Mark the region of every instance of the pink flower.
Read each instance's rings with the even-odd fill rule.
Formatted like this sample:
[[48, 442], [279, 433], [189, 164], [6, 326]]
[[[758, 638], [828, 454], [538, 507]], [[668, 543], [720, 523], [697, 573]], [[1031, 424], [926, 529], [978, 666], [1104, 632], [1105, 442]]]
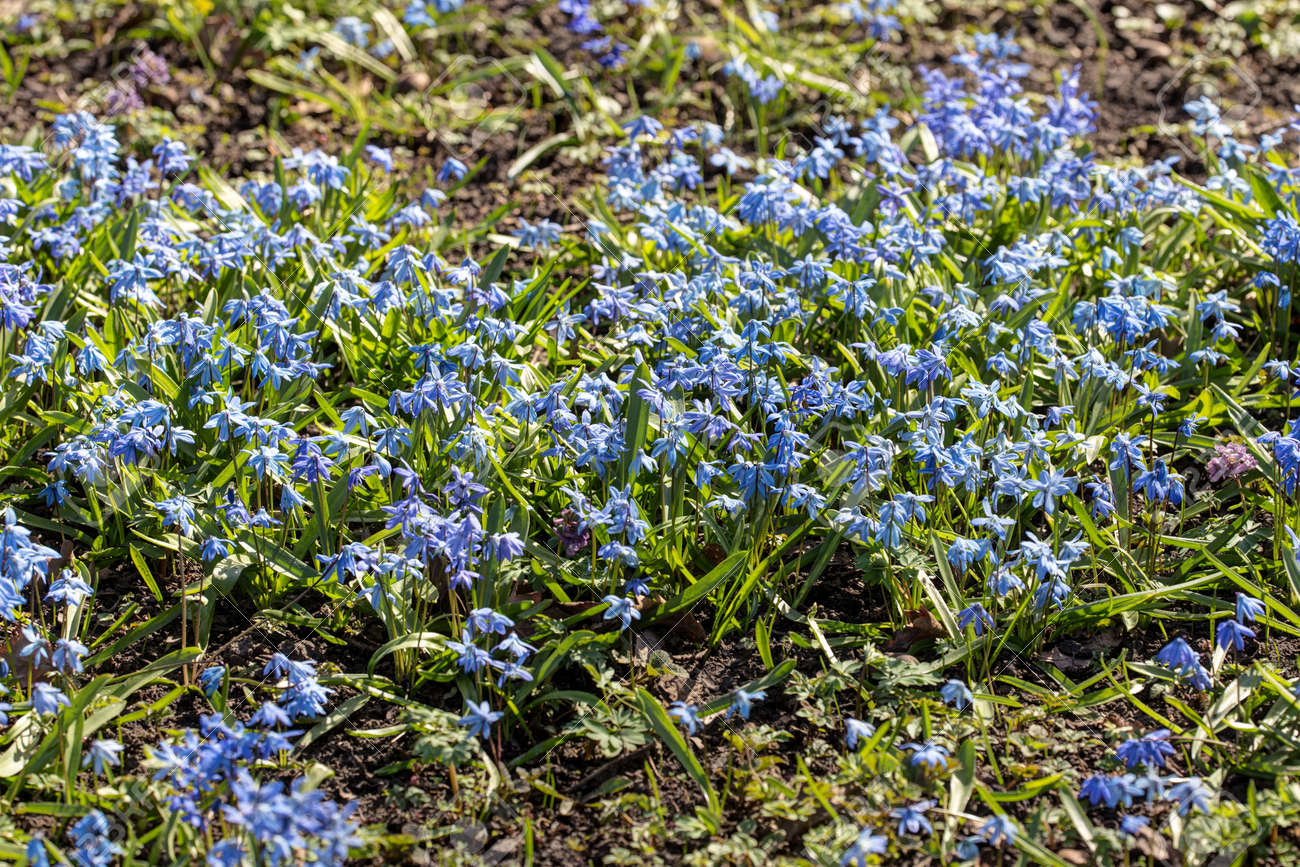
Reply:
[[1215, 455], [1207, 462], [1206, 467], [1211, 481], [1216, 482], [1238, 477], [1257, 467], [1257, 463], [1252, 453], [1243, 445], [1239, 443], [1228, 443], [1215, 445]]

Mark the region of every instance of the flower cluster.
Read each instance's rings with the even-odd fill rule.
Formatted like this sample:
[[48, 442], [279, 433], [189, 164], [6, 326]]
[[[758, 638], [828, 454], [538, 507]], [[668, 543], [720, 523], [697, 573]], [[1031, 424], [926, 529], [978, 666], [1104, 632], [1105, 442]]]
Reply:
[[18, 522], [12, 507], [3, 511], [3, 527], [0, 531], [0, 618], [16, 626], [12, 658], [0, 657], [0, 726], [9, 725], [11, 716], [24, 709], [41, 717], [55, 716], [70, 705], [69, 690], [75, 690], [88, 648], [76, 636], [84, 613], [83, 606], [94, 591], [75, 568], [61, 568], [56, 578], [51, 577], [51, 563], [60, 553], [33, 540], [31, 531]]
[[[32, 448], [44, 461], [32, 493], [53, 521], [124, 536], [103, 514], [124, 515], [134, 536], [259, 596], [312, 591], [384, 625], [394, 678], [456, 684], [465, 737], [496, 741], [584, 639], [632, 645], [663, 597], [710, 596], [715, 640], [744, 620], [752, 587], [775, 598], [788, 589], [758, 569], [814, 539], [883, 561], [891, 609], [937, 625], [920, 639], [961, 649], [1028, 646], [1088, 603], [1138, 586], [1126, 568], [1139, 550], [1156, 580], [1169, 527], [1199, 503], [1180, 475], [1198, 424], [1218, 425], [1228, 410], [1186, 397], [1188, 377], [1209, 378], [1241, 353], [1242, 305], [1167, 274], [1145, 251], [1207, 202], [1163, 165], [1104, 167], [1081, 146], [1097, 116], [1074, 71], [1045, 97], [1026, 93], [1028, 70], [1011, 39], [983, 34], [945, 70], [925, 70], [922, 111], [910, 129], [887, 107], [865, 118], [821, 117], [816, 134], [776, 156], [736, 154], [711, 122], [669, 128], [652, 116], [631, 119], [603, 158], [604, 182], [584, 239], [549, 220], [519, 221], [512, 245], [483, 260], [448, 253], [439, 210], [471, 169], [449, 158], [418, 193], [402, 185], [391, 152], [374, 144], [345, 155], [295, 150], [274, 173], [219, 186], [188, 179], [193, 155], [166, 139], [144, 160], [125, 154], [112, 127], [83, 112], [55, 119], [53, 159], [24, 146], [1, 146], [0, 314], [11, 348], [2, 375], [54, 420]], [[326, 713], [330, 696], [312, 662], [275, 654], [264, 670], [278, 691], [242, 724], [214, 715], [152, 756], [171, 810], [212, 837], [211, 863], [341, 861], [356, 837], [349, 811], [298, 783], [258, 782], [256, 768], [291, 751], [294, 724]], [[77, 611], [93, 593], [76, 567], [52, 574], [55, 551], [37, 543], [9, 511], [0, 538], [0, 615], [17, 626], [23, 677], [5, 670], [0, 717], [61, 714], [87, 656], [69, 617], [32, 617], [42, 603]], [[1119, 746], [1124, 772], [1092, 775], [1080, 792], [1091, 805], [1125, 809], [1164, 798], [1203, 811], [1210, 789], [1197, 777], [1164, 777], [1175, 751], [1161, 730]], [[848, 762], [880, 740], [906, 775], [927, 784], [954, 770], [954, 751], [928, 728], [894, 740], [882, 723], [844, 718]], [[1300, 481], [1300, 421], [1256, 439], [1276, 465], [1261, 467], [1245, 446], [1221, 445], [1207, 467], [1215, 482], [1259, 468], [1282, 481], [1281, 503]], [[1245, 653], [1265, 604], [1245, 594], [1214, 635], [1220, 649]], [[1159, 651], [1155, 662], [1197, 690], [1213, 685], [1200, 654], [1181, 636]], [[737, 56], [725, 66], [761, 108], [785, 98], [783, 77]], [[607, 67], [623, 61], [586, 2], [566, 0], [560, 8]], [[1279, 215], [1258, 225], [1277, 274], [1296, 262], [1294, 221]], [[505, 271], [520, 249], [589, 271], [570, 291], [555, 293], [548, 269]], [[333, 22], [329, 40], [384, 55], [367, 21], [348, 15]], [[898, 835], [931, 834], [930, 800], [893, 801]], [[997, 815], [960, 843], [966, 852], [1014, 842], [1016, 825]], [[1192, 114], [1226, 160], [1243, 158], [1215, 111], [1197, 103]], [[772, 686], [731, 690], [723, 720], [749, 720]], [[889, 1], [846, 4], [882, 39], [896, 28]], [[1267, 385], [1290, 399], [1300, 377], [1291, 361], [1260, 358]], [[937, 691], [957, 711], [982, 712], [966, 676]], [[114, 774], [119, 748], [95, 739], [83, 760], [98, 775]], [[843, 857], [851, 864], [888, 851], [888, 842], [868, 828]], [[699, 705], [675, 701], [667, 714], [691, 736], [706, 724]], [[424, 27], [459, 3], [409, 4], [407, 26]], [[198, 678], [210, 698], [230, 689], [228, 672], [214, 665]], [[103, 837], [91, 820], [74, 841], [90, 853]], [[1225, 171], [1209, 189], [1245, 195]], [[717, 581], [683, 581], [706, 561]]]
[[167, 806], [191, 826], [206, 833], [224, 832], [208, 849], [209, 865], [239, 865], [249, 857], [272, 864], [315, 862], [341, 865], [358, 842], [356, 825], [350, 818], [356, 804], [340, 806], [300, 778], [287, 787], [282, 781], [259, 782], [252, 774], [258, 763], [272, 760], [292, 750], [291, 738], [299, 732], [282, 730], [293, 717], [319, 715], [327, 691], [316, 682], [313, 662], [291, 660], [277, 652], [268, 664], [266, 674], [288, 679], [289, 685], [280, 705], [268, 701], [250, 718], [248, 726], [237, 722], [229, 724], [217, 713], [201, 718], [198, 730], [188, 730], [175, 740], [159, 744], [151, 753], [147, 764], [154, 768], [154, 778], [167, 784]]
[[[594, 55], [600, 65], [606, 69], [616, 70], [627, 64], [626, 55], [629, 50], [629, 46], [613, 39], [604, 32], [604, 27], [594, 13], [590, 0], [559, 0], [558, 7], [568, 18], [566, 26], [570, 32], [584, 38], [581, 44], [582, 49]], [[640, 4], [640, 0], [631, 0], [628, 5], [635, 6]]]
[[[1180, 815], [1187, 815], [1191, 810], [1208, 811], [1213, 792], [1199, 777], [1166, 777], [1159, 772], [1175, 753], [1168, 729], [1159, 729], [1141, 737], [1128, 739], [1116, 749], [1116, 756], [1128, 770], [1121, 774], [1095, 774], [1084, 781], [1080, 789], [1080, 798], [1094, 806], [1126, 810], [1161, 800], [1174, 802]], [[1124, 826], [1129, 833], [1143, 824], [1139, 820], [1146, 817], [1123, 817], [1130, 820]]]

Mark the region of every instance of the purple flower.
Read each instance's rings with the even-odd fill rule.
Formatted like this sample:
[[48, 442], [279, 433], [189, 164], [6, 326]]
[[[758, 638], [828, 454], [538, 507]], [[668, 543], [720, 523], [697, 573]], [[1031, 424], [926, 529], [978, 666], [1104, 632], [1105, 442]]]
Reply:
[[1238, 477], [1257, 468], [1257, 462], [1252, 452], [1242, 443], [1227, 443], [1215, 445], [1215, 455], [1206, 463], [1206, 469], [1212, 482], [1217, 482]]

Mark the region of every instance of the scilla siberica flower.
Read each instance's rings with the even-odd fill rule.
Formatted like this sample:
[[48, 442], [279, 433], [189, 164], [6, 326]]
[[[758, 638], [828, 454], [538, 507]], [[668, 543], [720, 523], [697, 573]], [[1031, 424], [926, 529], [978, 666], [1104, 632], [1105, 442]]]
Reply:
[[1142, 766], [1153, 768], [1164, 767], [1168, 758], [1174, 754], [1174, 748], [1168, 741], [1170, 734], [1169, 729], [1159, 729], [1139, 738], [1130, 738], [1117, 748], [1116, 754], [1130, 769]]
[[883, 835], [876, 834], [873, 828], [864, 828], [841, 858], [840, 867], [867, 867], [869, 857], [873, 855], [885, 855], [888, 851], [888, 838]]
[[1201, 690], [1208, 688], [1211, 682], [1209, 674], [1200, 662], [1200, 658], [1182, 638], [1178, 637], [1174, 639], [1156, 655], [1156, 661], [1164, 665], [1195, 688]]
[[[20, 197], [0, 200], [0, 224], [16, 227], [0, 260], [44, 254], [54, 272], [98, 244], [94, 227], [141, 203], [137, 247], [104, 260], [110, 299], [145, 321], [137, 336], [105, 335], [97, 314], [65, 335], [43, 316], [46, 278], [0, 263], [0, 319], [15, 335], [11, 373], [18, 383], [92, 387], [86, 428], [53, 448], [43, 500], [50, 509], [72, 510], [87, 490], [164, 460], [182, 473], [214, 444], [271, 491], [252, 504], [232, 488], [218, 504], [159, 502], [164, 527], [195, 537], [207, 565], [233, 555], [249, 527], [297, 534], [314, 513], [317, 483], [385, 516], [393, 542], [353, 543], [320, 558], [320, 577], [348, 595], [358, 591], [381, 616], [401, 606], [401, 588], [429, 580], [429, 563], [447, 563], [447, 584], [481, 605], [494, 598], [500, 565], [549, 540], [568, 558], [592, 546], [603, 561], [635, 566], [662, 519], [649, 474], [679, 473], [687, 498], [725, 532], [744, 528], [758, 507], [842, 528], [855, 545], [930, 549], [929, 502], [952, 569], [970, 578], [957, 623], [981, 637], [995, 626], [983, 600], [1002, 612], [1067, 604], [1087, 544], [1051, 532], [1083, 502], [1097, 521], [1133, 505], [1101, 479], [1078, 490], [1086, 466], [1109, 445], [1112, 473], [1148, 513], [1185, 497], [1170, 454], [1157, 460], [1154, 446], [1194, 435], [1171, 379], [1185, 357], [1165, 358], [1166, 335], [1203, 336], [1186, 361], [1236, 361], [1241, 307], [1221, 291], [1206, 297], [1144, 267], [1146, 212], [1195, 202], [1159, 167], [1104, 172], [1075, 146], [1097, 117], [1075, 74], [1066, 74], [1042, 113], [1024, 93], [1013, 41], [982, 34], [947, 72], [926, 71], [921, 115], [939, 155], [922, 166], [901, 151], [888, 111], [858, 122], [828, 118], [809, 152], [763, 162], [734, 206], [683, 193], [702, 183], [704, 161], [728, 173], [752, 170], [709, 127], [667, 130], [654, 118], [634, 119], [606, 164], [613, 229], [592, 227], [592, 280], [540, 337], [549, 351], [576, 362], [584, 338], [629, 347], [632, 364], [574, 369], [571, 381], [529, 361], [528, 324], [512, 320], [530, 287], [470, 261], [452, 266], [433, 250], [441, 190], [364, 209], [338, 237], [316, 237], [311, 209], [371, 182], [363, 167], [319, 152], [291, 156], [287, 181], [258, 181], [240, 188], [256, 210], [234, 214], [200, 184], [179, 184], [160, 199], [159, 179], [188, 170], [185, 148], [164, 140], [150, 165], [127, 162], [111, 128], [82, 113], [57, 119], [53, 136], [73, 159], [71, 177], [42, 179], [54, 204], [33, 203], [25, 184], [47, 168], [35, 150], [0, 147], [0, 167]], [[255, 781], [248, 770], [285, 747], [289, 721], [321, 713], [329, 701], [311, 666], [279, 656], [267, 666], [278, 693], [251, 720], [260, 730], [207, 718], [198, 735], [163, 756], [175, 811], [197, 827], [234, 829], [212, 849], [214, 863], [306, 857], [283, 848], [308, 813], [327, 829], [337, 816], [288, 785]], [[381, 332], [385, 320], [418, 323], [425, 342], [381, 374], [395, 376], [392, 403], [365, 398], [330, 424], [283, 415], [287, 390], [314, 386], [340, 333]], [[540, 433], [541, 458], [575, 470], [555, 541], [515, 534], [485, 514], [519, 505], [499, 496], [490, 458], [516, 446], [500, 415]], [[1097, 225], [1008, 238], [975, 264], [973, 286], [945, 279], [909, 294], [947, 253], [952, 226], [1000, 213], [1006, 196], [1026, 207], [1105, 214]], [[320, 262], [321, 324], [291, 315], [278, 287], [229, 301], [213, 319], [171, 311], [196, 282], [246, 287], [307, 255]], [[502, 613], [475, 607], [446, 657], [478, 681], [524, 679], [531, 648]], [[1173, 747], [1157, 732], [1122, 743], [1116, 752], [1132, 771], [1086, 781], [1090, 801], [1118, 806], [1151, 798]], [[0, 617], [19, 620], [50, 559], [11, 527], [0, 566]], [[1071, 306], [1076, 335], [1057, 328], [1052, 276], [1092, 250], [1102, 292]], [[856, 501], [848, 505], [814, 469], [824, 429], [861, 427], [844, 463]], [[76, 674], [86, 650], [31, 629], [18, 641], [28, 663]], [[622, 56], [587, 0], [561, 0], [570, 28], [610, 66]], [[877, 181], [879, 204], [860, 212], [853, 197], [804, 188], [810, 178], [832, 178], [847, 161]], [[600, 613], [628, 629], [649, 589], [642, 575], [618, 569]], [[1120, 421], [1060, 403], [1070, 394], [1101, 403], [1136, 399], [1151, 438], [1115, 431]], [[1261, 249], [1280, 264], [1300, 261], [1300, 227], [1285, 213], [1262, 223]], [[727, 64], [760, 102], [778, 97], [782, 83], [760, 56]], [[1262, 437], [1290, 489], [1300, 482], [1300, 442], [1294, 429]], [[1238, 597], [1234, 619], [1217, 625], [1216, 645], [1243, 649], [1263, 603]], [[1178, 639], [1157, 660], [1200, 687], [1210, 683], [1199, 656]], [[788, 262], [737, 245], [752, 228], [795, 239]], [[657, 417], [643, 449], [631, 443], [628, 406], [634, 394]], [[877, 35], [893, 32], [890, 0], [849, 3]], [[849, 331], [854, 364], [815, 355], [818, 334]], [[562, 227], [544, 220], [519, 226], [522, 245], [555, 244]], [[478, 702], [462, 720], [472, 736], [486, 736], [501, 714]], [[352, 16], [336, 22], [336, 39], [369, 47], [370, 25]], [[88, 598], [88, 584], [51, 583], [48, 600], [71, 608]], [[407, 6], [410, 27], [428, 27], [457, 0]], [[38, 684], [30, 698], [38, 713], [58, 711], [68, 700], [51, 684]], [[937, 769], [948, 754], [933, 744], [907, 744], [913, 763]], [[1252, 280], [1262, 299], [1282, 302], [1284, 269]], [[1221, 170], [1210, 186], [1245, 199], [1244, 172]], [[1014, 830], [990, 822], [962, 844], [1009, 842]], [[865, 831], [846, 861], [886, 852], [885, 838]], [[1204, 809], [1200, 783], [1169, 783], [1176, 802]], [[1196, 104], [1197, 128], [1223, 139], [1219, 110]], [[1280, 395], [1294, 387], [1290, 361], [1264, 365]], [[739, 690], [726, 713], [746, 717], [762, 693]], [[955, 680], [940, 689], [944, 701], [963, 708], [973, 695]], [[858, 750], [875, 729], [850, 718], [845, 743]], [[669, 714], [693, 733], [699, 708], [676, 703]], [[899, 831], [929, 830], [921, 809], [906, 808]], [[437, 174], [441, 185], [464, 179], [466, 166], [449, 159]], [[952, 495], [975, 506], [969, 526], [952, 520]], [[365, 156], [376, 169], [393, 170], [391, 153], [371, 146]], [[199, 684], [215, 696], [227, 677], [208, 669]], [[1222, 141], [1226, 161], [1244, 159], [1240, 145]], [[1192, 302], [1205, 328], [1184, 328]], [[1212, 468], [1234, 475], [1245, 459]]]
[[199, 673], [199, 684], [204, 693], [210, 698], [220, 690], [226, 676], [226, 667], [218, 665], [207, 667]]
[[994, 620], [981, 603], [975, 602], [969, 605], [958, 613], [958, 626], [964, 629], [969, 626], [977, 637], [983, 635], [984, 631], [994, 626]]
[[949, 750], [941, 745], [930, 742], [919, 743], [915, 742], [902, 744], [901, 749], [914, 752], [910, 759], [910, 764], [914, 766], [923, 766], [930, 770], [947, 769]]
[[252, 848], [268, 865], [308, 862], [341, 865], [359, 841], [350, 816], [356, 804], [340, 807], [318, 790], [305, 790], [300, 779], [287, 786], [278, 780], [261, 785], [249, 772], [250, 765], [289, 749], [290, 743], [278, 732], [249, 729], [240, 724], [227, 725], [219, 714], [201, 718], [199, 731], [187, 730], [178, 743], [162, 743], [152, 753], [147, 763], [156, 769], [154, 779], [166, 786], [168, 806], [188, 824], [199, 829], [221, 829], [227, 836], [216, 840], [208, 856], [209, 864], [242, 864]]
[[742, 688], [738, 688], [734, 693], [732, 702], [726, 713], [725, 718], [729, 719], [733, 713], [737, 714], [744, 720], [748, 720], [754, 703], [766, 699], [766, 692], [762, 690], [756, 690], [752, 692], [748, 692]]
[[49, 867], [50, 863], [44, 840], [41, 834], [37, 833], [32, 836], [25, 849], [25, 855], [28, 867]]
[[51, 715], [59, 712], [60, 708], [69, 706], [70, 702], [67, 696], [57, 688], [45, 682], [37, 682], [33, 687], [31, 696], [32, 706], [36, 713], [42, 715]]
[[93, 770], [96, 775], [103, 775], [107, 767], [116, 767], [121, 765], [120, 755], [123, 749], [122, 745], [114, 740], [98, 740], [93, 740], [82, 761], [82, 767], [93, 766]]
[[692, 736], [696, 734], [697, 729], [702, 723], [698, 715], [698, 705], [688, 704], [682, 701], [674, 701], [668, 711], [668, 715], [675, 720]]
[[933, 829], [925, 813], [937, 803], [932, 800], [923, 800], [912, 804], [891, 810], [890, 816], [898, 822], [898, 834], [931, 834]]
[[958, 680], [948, 680], [940, 690], [944, 703], [953, 705], [957, 710], [963, 710], [971, 705], [974, 699], [972, 692], [966, 684]]
[[1014, 845], [1018, 832], [1018, 828], [1014, 820], [1005, 814], [998, 814], [988, 819], [981, 827], [978, 834], [991, 845], [1005, 844], [1009, 847]]
[[1241, 652], [1245, 649], [1245, 639], [1253, 639], [1257, 636], [1253, 630], [1235, 619], [1228, 619], [1220, 623], [1216, 630], [1215, 642], [1217, 647], [1225, 650], [1231, 648]]
[[505, 715], [502, 711], [493, 711], [487, 701], [477, 702], [467, 701], [466, 706], [467, 710], [466, 715], [459, 720], [459, 724], [468, 728], [468, 733], [470, 737], [480, 736], [484, 738], [489, 737], [491, 726]]
[[640, 619], [641, 613], [636, 607], [633, 599], [626, 597], [619, 597], [611, 594], [605, 596], [602, 600], [608, 607], [604, 613], [602, 619], [607, 620], [617, 619], [621, 622], [620, 630], [626, 630], [634, 619]]
[[123, 854], [123, 849], [109, 838], [110, 828], [107, 819], [99, 809], [93, 809], [69, 828], [68, 835], [75, 845], [73, 857], [79, 864], [101, 867], [111, 864], [116, 856]]
[[1235, 614], [1237, 621], [1244, 624], [1253, 622], [1266, 611], [1264, 604], [1258, 599], [1238, 591], [1236, 595]]
[[860, 743], [865, 744], [875, 733], [875, 727], [869, 723], [848, 716], [845, 721], [846, 730], [845, 743], [850, 750], [857, 750]]
[[1167, 800], [1176, 801], [1179, 815], [1185, 816], [1193, 809], [1203, 812], [1209, 812], [1210, 801], [1214, 794], [1200, 778], [1192, 777], [1178, 783], [1170, 788], [1166, 794]]

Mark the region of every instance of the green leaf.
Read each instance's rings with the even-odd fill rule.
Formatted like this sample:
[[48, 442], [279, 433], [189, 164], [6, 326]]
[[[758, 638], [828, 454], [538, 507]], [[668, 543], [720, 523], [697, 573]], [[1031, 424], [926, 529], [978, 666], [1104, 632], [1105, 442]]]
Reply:
[[347, 699], [334, 710], [323, 718], [299, 739], [294, 744], [295, 751], [300, 752], [347, 720], [354, 713], [370, 701], [371, 696], [364, 693], [360, 693]]
[[631, 466], [644, 445], [648, 429], [651, 408], [639, 392], [647, 387], [652, 378], [648, 368], [643, 362], [637, 368], [629, 386], [629, 393], [626, 401], [627, 411], [627, 418], [625, 448], [620, 468], [620, 474], [625, 485], [632, 476]]
[[139, 574], [158, 602], [163, 601], [163, 595], [148, 566], [142, 554], [133, 544], [129, 549], [129, 555]]
[[643, 688], [637, 688], [638, 703], [644, 716], [690, 776], [694, 779], [706, 798], [709, 813], [720, 821], [721, 813], [718, 798], [703, 767], [660, 702]]
[[974, 738], [968, 738], [958, 747], [957, 758], [961, 766], [951, 777], [949, 787], [949, 798], [947, 809], [948, 814], [946, 839], [950, 839], [956, 828], [956, 814], [963, 812], [974, 789], [977, 764]]
[[367, 674], [373, 675], [378, 664], [384, 658], [394, 653], [407, 650], [445, 649], [447, 637], [441, 633], [433, 632], [419, 632], [400, 636], [388, 642], [374, 652], [367, 666]]

